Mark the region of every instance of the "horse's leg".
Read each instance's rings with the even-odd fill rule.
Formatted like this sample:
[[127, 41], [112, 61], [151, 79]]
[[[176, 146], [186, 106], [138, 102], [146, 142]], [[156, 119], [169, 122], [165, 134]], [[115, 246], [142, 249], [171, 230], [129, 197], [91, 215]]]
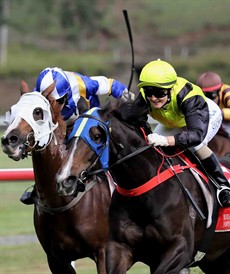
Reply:
[[166, 246], [166, 252], [163, 252], [161, 258], [160, 262], [155, 270], [154, 274], [178, 273], [189, 263], [192, 257], [192, 253], [193, 247], [188, 247], [188, 245], [185, 239], [185, 238], [180, 235], [177, 236], [171, 244]]
[[126, 247], [125, 246], [115, 242], [109, 241], [107, 246], [106, 255], [106, 273], [109, 274], [125, 274], [129, 268], [133, 265], [132, 255], [131, 250], [130, 250]]
[[210, 274], [217, 274], [215, 273], [222, 274], [229, 274], [230, 272], [230, 247], [227, 251], [215, 260], [207, 260], [205, 259], [200, 262], [199, 266], [201, 270], [205, 273]]
[[188, 268], [184, 268], [177, 274], [190, 274], [190, 269]]
[[105, 258], [105, 248], [100, 248], [102, 249], [99, 249], [96, 255], [96, 261], [97, 273], [100, 274], [106, 274]]
[[229, 274], [230, 272], [230, 265], [226, 265], [226, 263], [222, 262], [221, 265], [218, 261], [216, 264], [212, 264], [211, 262], [211, 264], [206, 266], [207, 267], [200, 267], [204, 273], [209, 274]]
[[49, 267], [52, 273], [53, 274], [64, 274], [62, 273], [69, 274], [76, 274], [76, 272], [73, 267], [72, 268], [71, 262], [64, 262], [57, 259], [50, 255], [47, 255], [47, 259]]

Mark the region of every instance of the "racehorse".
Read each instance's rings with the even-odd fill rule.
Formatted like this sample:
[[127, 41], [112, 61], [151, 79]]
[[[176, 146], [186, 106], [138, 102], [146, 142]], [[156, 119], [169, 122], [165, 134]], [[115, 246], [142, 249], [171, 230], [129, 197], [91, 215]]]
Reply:
[[218, 157], [222, 157], [226, 156], [230, 157], [230, 141], [229, 137], [221, 135], [222, 134], [217, 134], [209, 143], [208, 145], [212, 150]]
[[[52, 273], [57, 274], [72, 274], [76, 273], [70, 262], [82, 258], [89, 257], [95, 261], [98, 273], [105, 274], [105, 247], [108, 234], [108, 208], [111, 200], [111, 196], [107, 182], [102, 178], [96, 176], [87, 181], [87, 185], [83, 190], [81, 185], [78, 191], [72, 196], [65, 197], [57, 194], [55, 177], [58, 170], [67, 153], [67, 149], [64, 143], [66, 128], [65, 124], [61, 116], [61, 111], [63, 104], [56, 101], [52, 98], [51, 93], [54, 88], [54, 84], [45, 90], [42, 95], [38, 92], [30, 92], [27, 84], [22, 81], [20, 99], [16, 105], [12, 106], [8, 117], [9, 125], [1, 140], [3, 151], [11, 158], [15, 160], [19, 160], [31, 154], [32, 156], [33, 168], [35, 176], [35, 186], [37, 197], [34, 197], [34, 225], [37, 236], [46, 254], [49, 267]], [[82, 111], [87, 109], [83, 100], [78, 107]]]
[[[138, 260], [149, 266], [151, 274], [179, 273], [184, 267], [199, 266], [205, 273], [214, 274], [225, 274], [230, 273], [230, 232], [220, 233], [215, 233], [215, 227], [210, 219], [216, 215], [208, 212], [216, 212], [218, 207], [215, 199], [211, 194], [211, 187], [208, 183], [207, 177], [197, 169], [195, 165], [191, 163], [182, 151], [175, 151], [169, 148], [163, 150], [149, 146], [138, 128], [146, 114], [138, 105], [124, 103], [119, 106], [115, 103], [109, 103], [101, 109], [92, 109], [79, 117], [69, 137], [69, 154], [66, 158], [57, 176], [58, 188], [63, 190], [62, 168], [68, 170], [69, 177], [65, 179], [73, 184], [72, 188], [76, 187], [76, 183], [85, 179], [93, 174], [106, 170], [110, 170], [117, 184], [116, 188], [113, 194], [109, 212], [109, 237], [106, 254], [106, 266], [107, 274], [125, 274]], [[100, 168], [96, 167], [95, 163], [100, 163]]]

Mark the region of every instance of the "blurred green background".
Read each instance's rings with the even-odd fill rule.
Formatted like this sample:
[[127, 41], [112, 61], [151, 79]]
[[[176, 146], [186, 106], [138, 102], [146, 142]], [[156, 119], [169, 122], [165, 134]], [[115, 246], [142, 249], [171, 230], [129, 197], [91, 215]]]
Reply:
[[[122, 10], [127, 9], [132, 30], [135, 59], [136, 74], [131, 87], [131, 91], [137, 92], [138, 73], [142, 66], [148, 62], [157, 58], [163, 59], [171, 63], [175, 68], [179, 75], [195, 82], [202, 72], [209, 70], [219, 73], [225, 83], [230, 83], [230, 0], [224, 0], [101, 0], [42, 0], [38, 1], [24, 0], [0, 0], [0, 116], [19, 99], [19, 86], [22, 79], [26, 80], [32, 89], [35, 84], [36, 78], [41, 70], [48, 66], [58, 66], [66, 70], [76, 71], [88, 75], [103, 75], [120, 80], [128, 85], [131, 72], [131, 54], [129, 38]], [[34, 231], [32, 219], [32, 206], [25, 206], [19, 202], [20, 196], [26, 188], [34, 182], [2, 182], [0, 188], [0, 274], [26, 273], [41, 274], [49, 273], [44, 253], [38, 242], [18, 245], [11, 243], [2, 245], [2, 240], [6, 237], [26, 235], [34, 235]], [[0, 168], [8, 168], [31, 167], [31, 159], [15, 162], [9, 159], [0, 150]], [[79, 262], [79, 273], [90, 274], [96, 272], [93, 263], [86, 259]], [[140, 264], [134, 267], [129, 273], [143, 274], [148, 272], [146, 267]], [[196, 269], [191, 273], [202, 273]]]
[[[5, 46], [1, 44], [1, 48], [6, 48], [5, 59], [1, 54], [0, 63], [0, 94], [1, 98], [0, 107], [0, 116], [19, 98], [18, 89], [21, 79], [27, 80], [32, 90], [35, 84], [36, 78], [41, 70], [48, 66], [58, 66], [66, 70], [77, 71], [87, 75], [104, 75], [112, 78], [116, 78], [128, 85], [131, 71], [131, 52], [128, 34], [122, 10], [127, 9], [132, 30], [136, 71], [138, 72], [143, 65], [152, 60], [159, 58], [169, 61], [175, 68], [179, 75], [195, 82], [200, 74], [205, 71], [211, 70], [220, 74], [224, 82], [229, 82], [230, 68], [230, 0], [197, 0], [193, 1], [187, 0], [105, 0], [42, 0], [38, 1], [24, 0], [0, 0], [1, 6], [7, 3], [4, 14], [1, 7], [0, 25], [1, 29], [7, 27], [8, 38]], [[137, 77], [134, 77], [131, 89], [136, 92]]]

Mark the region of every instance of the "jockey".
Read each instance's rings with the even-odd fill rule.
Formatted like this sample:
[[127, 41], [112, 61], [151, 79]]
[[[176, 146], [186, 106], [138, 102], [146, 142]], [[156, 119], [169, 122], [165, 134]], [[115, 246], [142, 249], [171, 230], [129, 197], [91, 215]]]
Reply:
[[62, 115], [67, 124], [68, 125], [73, 123], [79, 115], [77, 107], [77, 104], [81, 96], [86, 99], [90, 108], [95, 107], [100, 107], [100, 102], [98, 96], [103, 95], [111, 95], [115, 98], [122, 98], [123, 100], [134, 99], [134, 94], [128, 91], [126, 86], [117, 80], [113, 79], [109, 79], [104, 76], [91, 76], [91, 77], [82, 75], [76, 72], [64, 71], [60, 68], [56, 67], [47, 67], [39, 74], [34, 91], [42, 92], [55, 81], [56, 85], [55, 89], [52, 93], [53, 97], [57, 100], [65, 99], [66, 103], [62, 111]]
[[197, 81], [197, 85], [202, 89], [206, 96], [207, 97], [211, 99], [220, 107], [222, 111], [223, 119], [222, 125], [220, 131], [221, 132], [229, 138], [230, 138], [230, 85], [224, 84], [222, 81], [221, 77], [217, 74], [213, 72], [206, 72], [202, 74], [201, 74], [198, 79]]
[[139, 78], [140, 82], [138, 85], [141, 95], [136, 99], [148, 105], [150, 116], [159, 122], [154, 131], [147, 136], [149, 143], [155, 146], [178, 146], [182, 148], [191, 147], [194, 152], [198, 157], [206, 170], [217, 182], [220, 186], [217, 191], [217, 199], [221, 206], [226, 207], [230, 207], [230, 189], [229, 184], [224, 174], [217, 158], [212, 151], [208, 148], [207, 144], [217, 132], [221, 124], [222, 120], [221, 110], [213, 101], [206, 97], [200, 88], [183, 78], [178, 77], [173, 67], [168, 63], [158, 59], [145, 65], [142, 70]]

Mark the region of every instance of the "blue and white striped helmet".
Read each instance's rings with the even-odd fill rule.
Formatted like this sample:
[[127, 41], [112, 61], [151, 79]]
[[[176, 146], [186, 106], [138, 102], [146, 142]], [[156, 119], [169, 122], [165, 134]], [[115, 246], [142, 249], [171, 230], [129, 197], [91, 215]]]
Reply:
[[55, 81], [56, 82], [56, 86], [53, 92], [52, 93], [53, 96], [56, 100], [59, 99], [65, 95], [69, 93], [70, 89], [71, 89], [69, 81], [67, 77], [62, 69], [57, 67], [48, 67], [43, 70], [39, 75], [37, 79], [36, 85], [34, 89], [34, 91], [42, 92], [48, 87]]

